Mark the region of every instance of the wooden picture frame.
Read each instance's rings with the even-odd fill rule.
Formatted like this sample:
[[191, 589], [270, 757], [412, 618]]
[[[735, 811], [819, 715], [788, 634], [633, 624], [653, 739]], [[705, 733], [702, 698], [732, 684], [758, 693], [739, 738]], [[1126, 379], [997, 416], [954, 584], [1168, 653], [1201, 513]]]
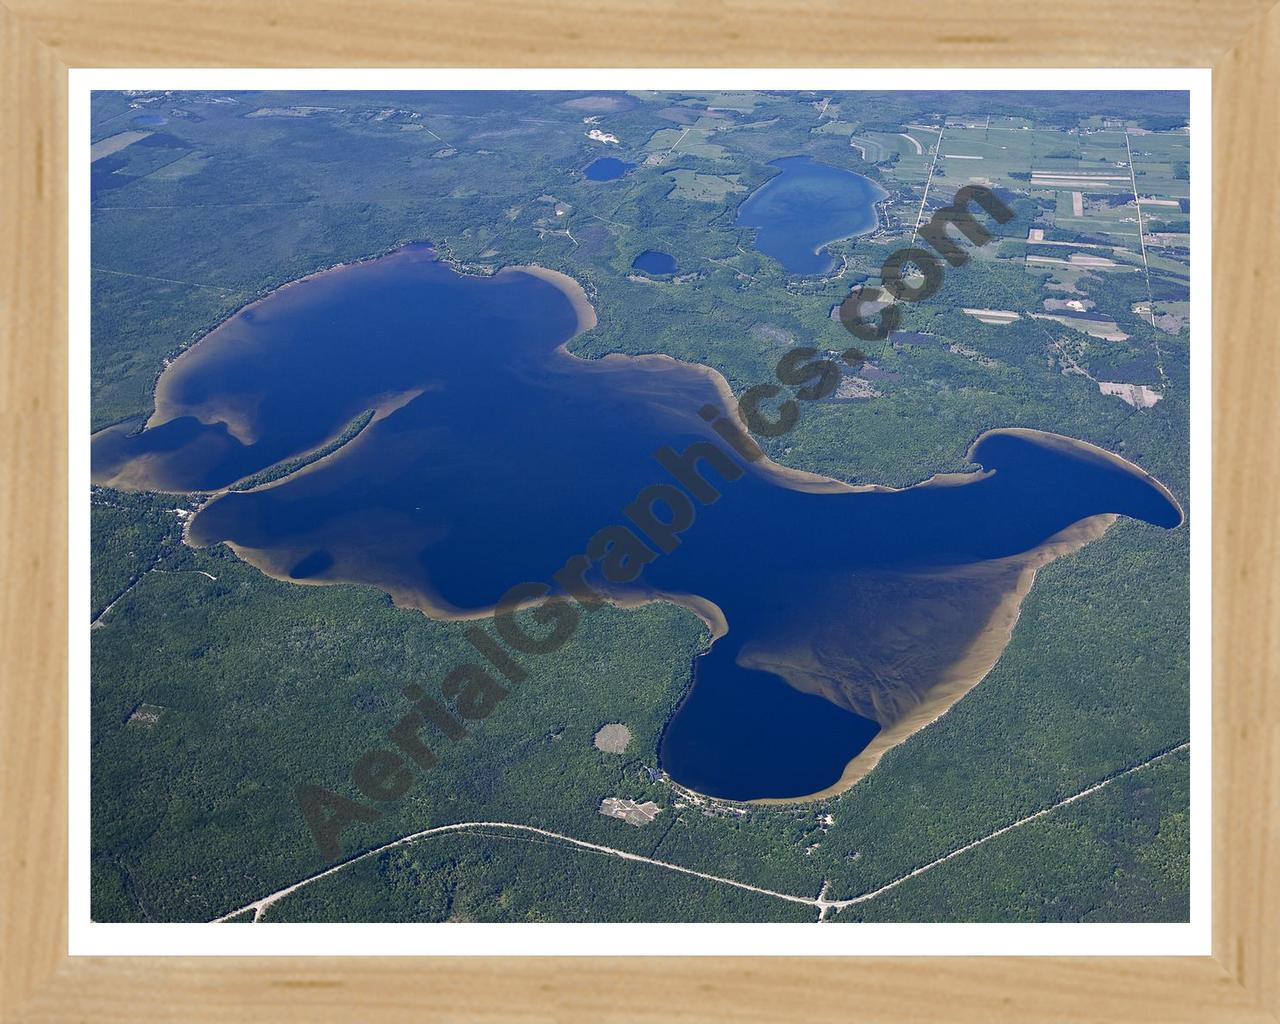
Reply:
[[[783, 4], [688, 7], [666, 0], [631, 10], [562, 0], [544, 8], [441, 2], [268, 6], [237, 0], [195, 9], [169, 0], [91, 4], [78, 0], [8, 0], [0, 9], [0, 71], [5, 87], [3, 200], [4, 290], [0, 299], [0, 654], [0, 936], [0, 1009], [5, 1020], [231, 1020], [235, 1019], [554, 1021], [743, 1019], [1017, 1021], [1057, 1020], [1280, 1021], [1280, 699], [1273, 690], [1280, 667], [1274, 631], [1280, 592], [1272, 501], [1280, 460], [1270, 443], [1280, 430], [1280, 357], [1271, 341], [1280, 311], [1280, 293], [1267, 274], [1280, 258], [1271, 207], [1280, 142], [1280, 9], [1266, 0], [1230, 0], [1207, 9], [1183, 0], [1118, 7], [1091, 0], [1065, 11], [1041, 4], [912, 4], [887, 10], [825, 1], [793, 11]], [[67, 336], [67, 72], [74, 67], [284, 66], [1025, 66], [1211, 66], [1214, 70], [1214, 401], [1213, 956], [1183, 958], [564, 958], [74, 958], [67, 956], [67, 404]]]

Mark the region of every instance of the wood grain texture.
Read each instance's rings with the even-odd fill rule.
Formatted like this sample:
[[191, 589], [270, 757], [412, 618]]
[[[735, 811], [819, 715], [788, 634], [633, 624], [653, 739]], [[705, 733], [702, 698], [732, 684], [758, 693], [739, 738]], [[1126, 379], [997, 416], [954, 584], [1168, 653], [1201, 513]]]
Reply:
[[[572, 0], [533, 5], [377, 0], [374, 4], [163, 0], [13, 0], [0, 10], [3, 289], [0, 295], [0, 874], [0, 1009], [7, 1021], [437, 1020], [522, 1022], [703, 1021], [710, 1019], [840, 1021], [1275, 1021], [1280, 1018], [1280, 725], [1276, 481], [1280, 476], [1280, 361], [1274, 339], [1280, 314], [1280, 290], [1270, 279], [1280, 253], [1274, 228], [1280, 52], [1280, 13], [1267, 2], [1170, 0], [1125, 5], [1089, 0], [1070, 5], [903, 2], [886, 7], [846, 2], [677, 4], [668, 0], [620, 6]], [[65, 68], [112, 66], [1001, 66], [1215, 66], [1214, 854], [1215, 956], [1195, 959], [883, 959], [147, 960], [66, 958], [66, 283]]]
[[0, 876], [0, 1010], [7, 1013], [62, 957], [66, 947], [66, 634], [67, 524], [66, 447], [67, 373], [66, 316], [66, 159], [65, 70], [58, 56], [0, 7], [0, 143], [3, 147], [3, 172], [0, 176], [0, 218], [4, 245], [0, 315]]
[[1217, 0], [1208, 9], [1196, 0], [1157, 0], [1122, 5], [1109, 0], [1076, 0], [1069, 4], [903, 0], [887, 5], [828, 0], [785, 3], [780, 0], [639, 0], [626, 4], [595, 0], [552, 0], [542, 3], [479, 3], [472, 0], [374, 0], [357, 4], [341, 0], [216, 0], [95, 0], [5, 0], [29, 28], [70, 66], [532, 66], [601, 67], [936, 66], [1207, 66], [1228, 50], [1271, 5], [1271, 0]]
[[24, 1007], [27, 1022], [91, 1020], [96, 1024], [205, 1021], [215, 1024], [242, 1024], [246, 1019], [371, 1024], [400, 1020], [485, 1024], [703, 1024], [730, 1019], [748, 1024], [796, 1020], [811, 1024], [882, 1022], [1014, 1022], [1026, 1024], [1060, 1021], [1135, 1024], [1139, 1022], [1263, 1024], [1275, 1019], [1212, 960], [984, 959], [650, 959], [622, 961], [603, 959], [415, 960], [286, 960], [80, 961]]
[[1275, 128], [1280, 127], [1280, 8], [1276, 8], [1215, 66], [1214, 95], [1214, 730], [1214, 954], [1231, 974], [1280, 1016], [1280, 740], [1280, 682], [1277, 625], [1280, 608], [1280, 519], [1275, 512], [1280, 471], [1280, 359], [1275, 341], [1280, 314], [1280, 291], [1275, 278], [1280, 259], [1275, 210], [1280, 148]]

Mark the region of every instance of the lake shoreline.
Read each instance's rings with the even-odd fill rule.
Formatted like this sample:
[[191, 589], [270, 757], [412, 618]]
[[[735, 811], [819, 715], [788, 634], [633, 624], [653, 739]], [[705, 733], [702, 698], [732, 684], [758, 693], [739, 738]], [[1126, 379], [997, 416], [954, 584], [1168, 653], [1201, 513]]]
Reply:
[[[968, 649], [946, 667], [944, 676], [923, 693], [916, 709], [885, 726], [845, 767], [838, 780], [821, 791], [793, 797], [731, 800], [723, 802], [775, 804], [811, 802], [830, 798], [850, 789], [873, 769], [885, 753], [940, 718], [989, 673], [1008, 644], [1022, 604], [1041, 565], [1100, 537], [1114, 517], [1103, 526], [1084, 520], [1016, 558], [1024, 562], [1016, 585], [1004, 595]], [[198, 524], [203, 507], [184, 524], [183, 541], [194, 548], [223, 543], [241, 559], [273, 579], [294, 584], [369, 586], [389, 595], [396, 607], [415, 610], [437, 621], [472, 621], [493, 617], [497, 604], [461, 609], [440, 598], [422, 578], [381, 578], [378, 582], [342, 576], [342, 565], [320, 569], [328, 575], [302, 579], [294, 575], [310, 552], [279, 546], [260, 548], [200, 535]], [[598, 326], [597, 313], [582, 282], [562, 271], [531, 264], [507, 265], [485, 274], [467, 273], [439, 257], [435, 248], [416, 243], [429, 251], [429, 258], [459, 277], [486, 278], [522, 273], [550, 284], [569, 301], [575, 316], [574, 329], [550, 353], [578, 365], [622, 364], [629, 367], [655, 362], [708, 381], [726, 411], [737, 411], [737, 399], [725, 375], [705, 364], [685, 362], [663, 353], [633, 354], [614, 352], [595, 358], [580, 357], [568, 349], [572, 340]], [[763, 478], [785, 489], [809, 493], [898, 492], [921, 488], [957, 487], [985, 480], [994, 470], [940, 472], [907, 487], [854, 483], [785, 466], [764, 455], [751, 466]], [[965, 459], [974, 464], [976, 449], [987, 439], [1001, 434], [1032, 440], [1045, 447], [1107, 462], [1149, 482], [1178, 510], [1180, 526], [1186, 515], [1170, 491], [1142, 468], [1090, 442], [1031, 428], [999, 427], [983, 431], [969, 446]], [[666, 601], [691, 611], [707, 629], [711, 639], [702, 655], [729, 631], [724, 611], [712, 601], [695, 594], [648, 589], [622, 590], [604, 595], [609, 603], [626, 609]], [[248, 494], [284, 485], [350, 454], [353, 448], [369, 442], [369, 432], [364, 428], [334, 450], [278, 478], [242, 492]], [[155, 409], [146, 426], [170, 410], [164, 388], [166, 372], [185, 358], [184, 369], [211, 349], [198, 346], [218, 333], [215, 327], [166, 366], [157, 383]], [[241, 312], [294, 285], [352, 266], [390, 257], [411, 248], [401, 245], [392, 251], [329, 267], [285, 284], [242, 308]], [[420, 389], [375, 396], [373, 423], [383, 419], [424, 392]], [[218, 418], [240, 442], [253, 431], [247, 419], [237, 424]], [[691, 669], [688, 685], [662, 733], [696, 688], [696, 673]], [[213, 501], [233, 488], [234, 484], [206, 494]], [[841, 708], [845, 703], [820, 690], [817, 694]], [[536, 597], [517, 606], [524, 609], [542, 602]], [[119, 473], [105, 486], [121, 486]], [[783, 679], [800, 693], [812, 691]], [[334, 439], [310, 450], [321, 450]]]
[[[787, 252], [773, 244], [761, 245], [762, 236], [774, 234], [778, 225], [769, 223], [771, 216], [776, 220], [784, 210], [770, 214], [758, 209], [768, 199], [785, 203], [783, 192], [789, 185], [793, 194], [803, 185], [802, 178], [845, 176], [850, 179], [859, 179], [871, 188], [864, 200], [871, 215], [849, 230], [842, 230], [833, 237], [816, 239], [812, 224], [805, 223], [818, 211], [803, 209], [787, 211], [791, 238], [806, 236], [803, 241], [810, 246], [807, 255], [813, 262], [823, 256], [823, 249], [837, 242], [875, 234], [881, 227], [880, 204], [891, 198], [889, 192], [876, 180], [860, 172], [807, 156], [794, 156], [774, 159], [768, 164], [778, 171], [750, 192], [739, 205], [735, 220], [736, 226], [755, 230], [754, 245], [758, 252], [778, 263], [789, 276], [814, 277], [828, 275], [838, 262], [834, 254], [826, 253], [827, 265], [806, 268], [799, 265], [796, 251]], [[832, 221], [831, 211], [824, 205], [821, 211], [823, 221]], [[842, 182], [840, 192], [852, 182]]]
[[991, 673], [1010, 642], [1020, 617], [1023, 602], [1029, 594], [1040, 569], [1056, 559], [1075, 552], [1103, 536], [1119, 518], [1113, 514], [1102, 514], [1080, 522], [1056, 535], [1032, 552], [1014, 557], [1026, 563], [1019, 572], [1017, 583], [998, 604], [969, 648], [951, 667], [947, 676], [928, 689], [915, 710], [880, 731], [845, 767], [839, 779], [821, 791], [790, 798], [764, 798], [742, 802], [763, 805], [805, 804], [835, 798], [850, 790], [870, 774], [888, 752], [941, 719]]

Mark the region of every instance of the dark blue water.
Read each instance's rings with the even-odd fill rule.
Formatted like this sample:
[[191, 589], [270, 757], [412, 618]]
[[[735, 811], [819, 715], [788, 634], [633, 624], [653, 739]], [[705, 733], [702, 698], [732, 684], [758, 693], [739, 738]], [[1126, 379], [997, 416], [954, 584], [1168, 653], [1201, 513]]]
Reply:
[[645, 250], [635, 257], [632, 263], [632, 268], [640, 270], [645, 273], [657, 276], [670, 275], [675, 273], [677, 269], [677, 262], [674, 257], [669, 254], [655, 250]]
[[771, 161], [780, 172], [751, 194], [739, 208], [736, 224], [757, 229], [755, 244], [760, 251], [778, 260], [791, 274], [823, 274], [834, 267], [835, 260], [821, 248], [835, 240], [869, 232], [877, 226], [876, 203], [887, 195], [876, 183], [859, 174], [813, 160], [805, 155]]
[[[436, 614], [490, 608], [515, 583], [548, 580], [603, 527], [636, 531], [650, 505], [626, 508], [653, 483], [692, 518], [676, 522], [663, 552], [662, 527], [673, 509], [656, 499], [632, 578], [601, 576], [602, 549], [584, 583], [622, 597], [659, 593], [696, 595], [720, 608], [729, 629], [695, 665], [695, 685], [662, 738], [661, 762], [677, 781], [709, 794], [734, 798], [802, 796], [826, 788], [897, 710], [886, 696], [926, 686], [965, 653], [1016, 580], [1023, 559], [1053, 535], [1095, 514], [1113, 511], [1170, 527], [1181, 513], [1154, 480], [1095, 449], [1052, 435], [991, 432], [971, 452], [986, 471], [956, 482], [894, 491], [815, 492], [772, 465], [734, 457], [698, 410], [725, 407], [711, 376], [699, 368], [659, 359], [578, 360], [561, 349], [580, 321], [565, 291], [522, 271], [485, 278], [459, 276], [421, 246], [297, 282], [243, 311], [170, 366], [158, 386], [155, 425], [140, 433], [112, 429], [96, 436], [93, 451], [95, 481], [166, 490], [217, 490], [258, 469], [322, 445], [367, 408], [384, 412], [335, 455], [271, 486], [216, 496], [193, 518], [188, 535], [197, 546], [231, 540], [244, 557], [279, 578], [366, 582]], [[662, 468], [652, 455], [666, 445], [676, 453], [709, 441], [696, 477]], [[536, 658], [525, 686], [538, 686]]]
[[168, 119], [162, 115], [154, 113], [145, 113], [136, 116], [131, 119], [131, 123], [137, 127], [159, 127], [168, 123]]
[[624, 176], [636, 164], [609, 157], [603, 157], [595, 160], [584, 169], [585, 176], [591, 181], [606, 181], [615, 180]]

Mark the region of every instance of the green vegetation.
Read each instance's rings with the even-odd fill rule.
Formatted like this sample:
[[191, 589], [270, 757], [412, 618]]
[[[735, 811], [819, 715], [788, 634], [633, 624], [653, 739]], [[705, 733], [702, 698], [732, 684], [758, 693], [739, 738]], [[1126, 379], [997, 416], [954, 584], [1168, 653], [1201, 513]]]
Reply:
[[651, 865], [627, 863], [537, 837], [524, 837], [479, 829], [476, 837], [446, 835], [387, 852], [288, 897], [266, 914], [269, 921], [434, 921], [575, 922], [579, 921], [682, 922], [732, 921], [803, 922], [815, 920], [817, 912], [800, 905], [694, 878]]
[[375, 410], [369, 409], [353, 419], [333, 441], [305, 455], [284, 461], [243, 479], [235, 484], [230, 490], [249, 490], [292, 474], [332, 454], [358, 436], [372, 420], [376, 414]]
[[1189, 837], [1189, 763], [1185, 753], [1114, 782], [1110, 787], [997, 838], [937, 870], [921, 875], [863, 906], [853, 907], [835, 919], [846, 922], [935, 920], [1009, 922], [1019, 921], [1154, 922], [1186, 920], [1189, 912], [1189, 891], [1184, 864]]
[[189, 511], [188, 505], [170, 495], [134, 494], [99, 489], [94, 492], [91, 503], [91, 595], [92, 617], [96, 619], [111, 602], [119, 597], [148, 571], [156, 567], [176, 568], [186, 563], [190, 552], [182, 543], [180, 511]]
[[736, 180], [736, 176], [728, 177], [710, 174], [705, 174], [686, 169], [679, 169], [671, 172], [668, 176], [674, 186], [668, 197], [674, 199], [683, 199], [701, 202], [720, 202], [733, 193], [745, 192], [745, 188]]
[[[409, 683], [436, 682], [448, 669], [469, 659], [462, 623], [442, 623], [393, 607], [385, 596], [361, 587], [298, 587], [269, 579], [220, 549], [193, 553], [194, 567], [212, 574], [148, 574], [95, 633], [93, 725], [95, 776], [93, 819], [95, 862], [102, 877], [132, 878], [139, 911], [149, 919], [201, 920], [217, 916], [323, 866], [294, 798], [294, 786], [309, 781], [352, 796], [350, 768], [364, 752], [380, 745], [409, 704], [400, 691]], [[667, 797], [644, 775], [662, 725], [680, 694], [705, 632], [693, 616], [666, 604], [629, 612], [603, 610], [561, 651], [540, 661], [538, 675], [513, 692], [501, 709], [461, 744], [439, 746], [441, 761], [375, 824], [352, 829], [345, 838], [352, 850], [435, 824], [476, 818], [543, 823], [552, 812], [563, 831], [598, 842], [653, 847], [670, 823], [670, 816], [643, 830], [596, 813], [604, 796]], [[634, 734], [633, 756], [604, 755], [591, 744], [594, 732], [606, 721], [624, 721]], [[149, 730], [124, 725], [142, 701], [167, 709]], [[114, 896], [94, 911], [108, 916]]]
[[[600, 316], [597, 328], [572, 343], [578, 355], [657, 352], [716, 367], [737, 391], [770, 379], [780, 354], [795, 343], [843, 351], [852, 339], [829, 311], [912, 237], [938, 126], [947, 125], [925, 215], [976, 176], [1004, 189], [1018, 216], [924, 303], [904, 305], [903, 338], [864, 344], [877, 397], [813, 402], [792, 434], [765, 444], [779, 462], [853, 481], [906, 485], [940, 471], [962, 470], [971, 440], [991, 426], [1033, 426], [1090, 440], [1154, 472], [1188, 508], [1189, 333], [1156, 327], [1133, 307], [1154, 298], [1157, 312], [1186, 316], [1186, 256], [1152, 252], [1150, 297], [1145, 274], [1025, 262], [1029, 254], [1100, 253], [1141, 266], [1131, 182], [1096, 188], [1077, 218], [1070, 188], [1034, 184], [1032, 173], [1097, 174], [1126, 158], [1124, 125], [1157, 132], [1129, 135], [1141, 196], [1183, 198], [1188, 146], [1173, 94], [640, 94], [602, 114], [532, 93], [94, 95], [93, 140], [116, 136], [142, 108], [169, 117], [163, 128], [94, 164], [92, 419], [95, 428], [151, 414], [151, 389], [165, 362], [254, 296], [315, 270], [426, 238], [467, 271], [534, 262], [580, 279]], [[848, 897], [869, 891], [1188, 738], [1188, 534], [1123, 521], [1099, 541], [1041, 571], [1007, 650], [991, 674], [947, 715], [888, 754], [866, 781], [832, 801], [779, 807], [700, 807], [645, 771], [707, 633], [693, 615], [668, 605], [599, 612], [506, 701], [379, 819], [344, 836], [353, 853], [438, 824], [477, 820], [521, 822], [792, 894]], [[93, 914], [99, 920], [209, 920], [305, 877], [323, 866], [294, 801], [294, 786], [309, 781], [351, 796], [350, 768], [406, 710], [402, 688], [470, 659], [461, 623], [434, 622], [367, 588], [299, 586], [268, 579], [222, 548], [194, 551], [181, 543], [181, 518], [200, 498], [93, 491], [92, 616], [116, 601], [93, 634]], [[835, 920], [1178, 920], [1188, 913], [1187, 759], [1173, 757], [917, 877]], [[441, 835], [367, 860], [274, 906], [270, 920], [814, 920], [810, 908], [641, 865], [509, 836]], [[773, 173], [768, 161], [797, 152], [872, 176], [890, 193], [887, 225], [875, 235], [831, 244], [844, 269], [825, 280], [790, 278], [733, 223], [738, 202]], [[1045, 298], [1085, 299], [1131, 337], [1108, 343], [1026, 315], [1006, 327], [980, 324], [962, 306], [1041, 312]], [[673, 254], [681, 272], [662, 282], [629, 281], [631, 259], [649, 247]], [[658, 802], [658, 819], [640, 828], [597, 813], [604, 796]], [[240, 483], [255, 487], [297, 470], [355, 438], [372, 416], [367, 411], [328, 446]], [[1098, 391], [1097, 379], [1155, 385], [1163, 400], [1141, 411]], [[622, 757], [595, 750], [590, 738], [604, 722], [625, 722], [634, 738]], [[579, 170], [606, 153], [638, 164], [621, 180], [590, 183]], [[1143, 207], [1179, 231], [1188, 228], [1180, 207]], [[165, 709], [153, 725], [124, 724], [141, 703]], [[1026, 243], [1031, 229], [1077, 248]], [[617, 146], [586, 137], [593, 127], [618, 137]]]

